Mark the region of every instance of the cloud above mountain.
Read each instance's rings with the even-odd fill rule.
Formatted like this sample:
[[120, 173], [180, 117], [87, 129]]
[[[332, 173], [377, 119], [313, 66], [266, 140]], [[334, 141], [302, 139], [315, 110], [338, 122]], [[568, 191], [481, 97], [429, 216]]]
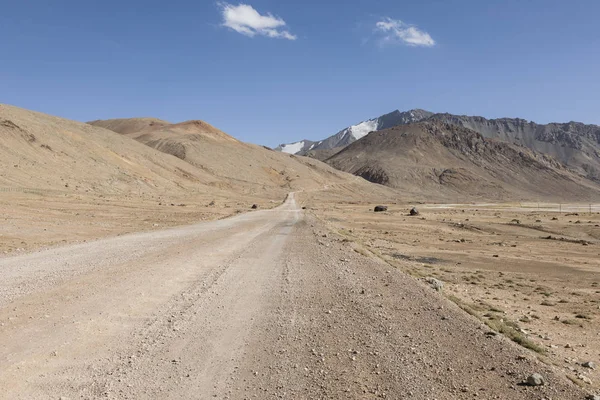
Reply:
[[284, 29], [287, 25], [284, 20], [269, 13], [262, 15], [250, 5], [246, 4], [233, 5], [228, 3], [219, 3], [223, 20], [222, 25], [237, 32], [249, 37], [262, 36], [273, 38], [292, 40], [296, 40], [297, 36]]
[[376, 23], [375, 28], [376, 33], [381, 36], [380, 43], [384, 44], [401, 43], [415, 47], [433, 47], [436, 43], [429, 33], [421, 30], [415, 26], [407, 24], [400, 20], [396, 20], [389, 18], [384, 18]]

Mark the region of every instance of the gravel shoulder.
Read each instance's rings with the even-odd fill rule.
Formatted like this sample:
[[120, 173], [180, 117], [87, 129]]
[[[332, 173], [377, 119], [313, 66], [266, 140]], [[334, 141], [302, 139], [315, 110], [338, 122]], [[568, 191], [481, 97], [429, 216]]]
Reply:
[[[490, 399], [584, 399], [585, 394], [526, 351], [498, 335], [489, 336], [489, 330], [431, 288], [380, 261], [357, 253], [343, 238], [328, 232], [315, 218], [300, 211], [292, 194], [281, 208], [251, 213], [224, 220], [161, 231], [126, 236], [0, 259], [0, 398], [15, 399], [80, 398], [147, 399], [216, 398], [227, 399], [268, 398], [312, 399], [317, 398], [469, 399], [474, 397]], [[521, 386], [521, 382], [534, 372], [542, 374], [549, 384], [537, 387]]]

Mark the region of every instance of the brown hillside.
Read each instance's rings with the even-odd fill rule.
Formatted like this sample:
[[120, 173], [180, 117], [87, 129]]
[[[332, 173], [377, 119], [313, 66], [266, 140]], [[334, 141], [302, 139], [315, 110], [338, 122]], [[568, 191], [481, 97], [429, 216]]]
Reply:
[[174, 194], [202, 190], [217, 183], [215, 177], [174, 157], [168, 157], [135, 141], [106, 129], [5, 105], [0, 105], [0, 166], [0, 187], [15, 188], [32, 188], [44, 190], [76, 191], [82, 193], [109, 194], [153, 194], [169, 192]]
[[586, 201], [600, 198], [600, 188], [595, 184], [572, 173], [552, 158], [532, 152], [524, 147], [488, 139], [469, 129], [441, 122], [431, 121], [396, 127], [372, 133], [347, 147], [327, 160], [329, 164], [339, 169], [361, 176], [370, 181], [386, 185], [428, 198], [451, 202], [469, 199], [505, 200], [514, 199], [563, 198]]
[[[175, 156], [221, 180], [228, 189], [246, 194], [272, 193], [280, 198], [290, 191], [307, 190], [320, 190], [326, 187], [351, 183], [355, 185], [363, 185], [346, 173], [336, 170], [323, 162], [305, 157], [298, 157], [283, 153], [273, 151], [264, 147], [241, 142], [203, 121], [196, 120], [162, 126], [148, 127], [138, 132], [125, 135], [157, 150]], [[372, 192], [372, 184], [365, 191]]]

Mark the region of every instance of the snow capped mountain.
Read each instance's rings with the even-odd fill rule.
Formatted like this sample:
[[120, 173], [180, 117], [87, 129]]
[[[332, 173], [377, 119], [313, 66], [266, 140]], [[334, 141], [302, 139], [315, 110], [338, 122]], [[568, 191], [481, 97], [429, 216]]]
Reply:
[[303, 141], [296, 142], [289, 144], [281, 144], [273, 150], [279, 151], [290, 154], [294, 154], [303, 153], [310, 150], [314, 147], [316, 142], [311, 141], [307, 140], [301, 140]]
[[290, 144], [285, 144], [281, 146], [281, 151], [285, 153], [291, 154], [295, 154], [301, 151], [304, 147], [305, 143], [304, 141], [294, 143]]
[[320, 141], [316, 142], [305, 140], [289, 144], [283, 144], [274, 149], [280, 151], [292, 154], [298, 154], [302, 155], [312, 150], [326, 150], [344, 147], [365, 136], [371, 132], [380, 130], [399, 125], [408, 124], [420, 121], [429, 117], [434, 114], [424, 110], [417, 109], [404, 112], [397, 110], [379, 117], [363, 121], [357, 124], [343, 129], [334, 135]]

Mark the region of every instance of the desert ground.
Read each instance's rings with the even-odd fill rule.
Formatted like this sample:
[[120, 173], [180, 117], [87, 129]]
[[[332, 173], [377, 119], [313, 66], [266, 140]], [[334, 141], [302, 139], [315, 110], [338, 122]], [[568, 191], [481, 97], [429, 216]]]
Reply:
[[[543, 363], [555, 366], [562, 375], [578, 385], [591, 391], [600, 388], [600, 374], [597, 367], [600, 356], [600, 330], [597, 325], [600, 317], [600, 208], [599, 204], [549, 204], [541, 202], [494, 204], [390, 204], [387, 212], [373, 213], [374, 204], [334, 204], [318, 203], [324, 199], [306, 199], [312, 213], [332, 230], [357, 247], [357, 251], [378, 259], [419, 279], [436, 278], [444, 283], [442, 294], [478, 320], [530, 350], [528, 354]], [[416, 205], [419, 216], [409, 216], [409, 210]]]
[[209, 193], [196, 193], [186, 196], [165, 194], [151, 197], [133, 195], [129, 196], [117, 196], [111, 195], [89, 196], [67, 192], [25, 189], [0, 191], [0, 213], [2, 220], [0, 227], [0, 253], [5, 255], [22, 253], [43, 247], [54, 247], [67, 244], [87, 241], [134, 232], [157, 230], [197, 222], [219, 219], [248, 211], [255, 203], [260, 209], [272, 208], [281, 204], [283, 199], [254, 196], [235, 196], [227, 197]]
[[[407, 205], [391, 205], [388, 213], [374, 214], [370, 204], [343, 204], [340, 192], [325, 190], [292, 194], [279, 206], [218, 219], [237, 209], [232, 205], [215, 205], [213, 214], [197, 214], [186, 207], [166, 206], [171, 226], [145, 226], [159, 220], [161, 205], [141, 204], [132, 215], [128, 203], [107, 205], [102, 220], [115, 221], [104, 226], [80, 204], [64, 219], [39, 216], [39, 227], [64, 232], [64, 225], [81, 226], [90, 239], [84, 242], [68, 236], [48, 247], [35, 229], [18, 231], [29, 247], [0, 256], [0, 399], [180, 398], [401, 399], [583, 399], [596, 388], [596, 371], [582, 367], [581, 362], [598, 360], [598, 331], [593, 329], [600, 297], [591, 278], [599, 275], [594, 234], [599, 216], [566, 216], [547, 212], [486, 209], [447, 209], [421, 205], [421, 217], [406, 217]], [[487, 326], [485, 321], [518, 323], [532, 344], [533, 352]], [[543, 374], [547, 385], [533, 387], [522, 384], [533, 373]], [[421, 278], [432, 276], [446, 282], [440, 293]], [[526, 227], [541, 218], [552, 234]], [[565, 240], [539, 239], [544, 235], [589, 242], [588, 246]], [[34, 228], [32, 221], [17, 216], [10, 221]], [[65, 203], [47, 215], [60, 215]], [[203, 200], [189, 207], [208, 208]], [[128, 233], [142, 228], [148, 232]]]

